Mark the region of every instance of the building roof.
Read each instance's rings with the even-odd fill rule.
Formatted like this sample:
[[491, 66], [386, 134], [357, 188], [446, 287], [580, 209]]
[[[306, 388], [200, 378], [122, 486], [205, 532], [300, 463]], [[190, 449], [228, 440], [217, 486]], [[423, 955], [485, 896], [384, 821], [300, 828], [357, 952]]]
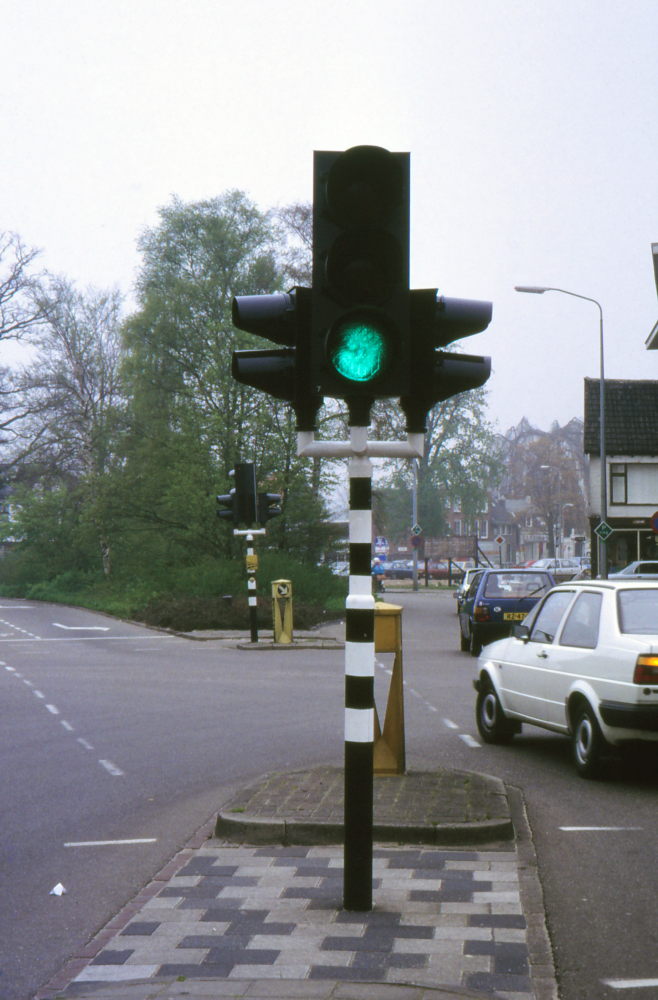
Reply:
[[[605, 379], [605, 450], [607, 455], [625, 455], [658, 456], [658, 380], [611, 380]], [[584, 383], [584, 452], [589, 455], [600, 456], [599, 379], [585, 378]]]

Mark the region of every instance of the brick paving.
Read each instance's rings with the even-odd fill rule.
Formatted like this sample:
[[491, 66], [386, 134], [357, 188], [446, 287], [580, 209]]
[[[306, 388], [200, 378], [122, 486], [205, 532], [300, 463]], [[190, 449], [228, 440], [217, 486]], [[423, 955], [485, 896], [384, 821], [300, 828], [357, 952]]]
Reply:
[[460, 987], [509, 998], [532, 998], [526, 923], [521, 904], [516, 851], [453, 851], [422, 848], [376, 848], [373, 870], [374, 909], [367, 914], [342, 911], [342, 847], [246, 847], [208, 841], [132, 918], [123, 929], [102, 948], [59, 996], [86, 997], [89, 986], [165, 978], [236, 980], [256, 979], [354, 981]]

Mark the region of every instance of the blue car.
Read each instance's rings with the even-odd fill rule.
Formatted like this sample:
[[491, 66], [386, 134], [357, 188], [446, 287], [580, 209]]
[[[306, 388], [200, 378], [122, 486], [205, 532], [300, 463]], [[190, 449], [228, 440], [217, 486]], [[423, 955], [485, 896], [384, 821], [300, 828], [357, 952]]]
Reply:
[[474, 576], [459, 610], [460, 634], [460, 647], [463, 652], [470, 651], [473, 656], [478, 656], [483, 646], [495, 640], [509, 636], [514, 625], [521, 622], [542, 597], [556, 584], [553, 578], [546, 570], [520, 569], [486, 569]]

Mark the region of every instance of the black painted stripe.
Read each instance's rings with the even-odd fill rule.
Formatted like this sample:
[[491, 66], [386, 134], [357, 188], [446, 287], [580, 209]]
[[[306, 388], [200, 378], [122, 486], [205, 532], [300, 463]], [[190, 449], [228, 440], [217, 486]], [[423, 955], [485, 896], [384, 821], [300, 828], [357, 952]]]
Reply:
[[371, 477], [354, 477], [349, 479], [349, 504], [350, 510], [371, 510], [371, 500], [372, 494], [371, 481]]
[[366, 576], [370, 577], [371, 573], [371, 569], [372, 551], [370, 543], [349, 543], [349, 575]]
[[374, 642], [374, 624], [375, 618], [374, 609], [346, 609], [346, 631], [345, 636], [347, 642], [361, 643]]
[[369, 709], [374, 707], [374, 676], [358, 676], [346, 675], [345, 682], [345, 707], [353, 709]]

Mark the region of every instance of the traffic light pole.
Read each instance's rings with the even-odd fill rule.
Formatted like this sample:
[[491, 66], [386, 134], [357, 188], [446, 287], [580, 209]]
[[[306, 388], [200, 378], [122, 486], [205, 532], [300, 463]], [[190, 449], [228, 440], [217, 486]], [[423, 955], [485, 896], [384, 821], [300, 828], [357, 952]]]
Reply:
[[258, 642], [257, 614], [257, 597], [256, 593], [257, 585], [255, 573], [256, 573], [256, 560], [253, 545], [253, 535], [266, 535], [265, 529], [240, 530], [234, 529], [234, 536], [245, 536], [247, 543], [247, 563], [248, 585], [249, 596], [248, 597], [250, 626], [250, 640], [253, 644]]
[[367, 427], [350, 427], [350, 442], [315, 441], [313, 432], [299, 432], [298, 437], [298, 453], [302, 456], [349, 457], [349, 593], [346, 603], [345, 661], [344, 854], [343, 905], [346, 910], [364, 912], [372, 910], [374, 698], [374, 607], [371, 573], [372, 518], [371, 503], [372, 466], [367, 456], [413, 458], [422, 456], [424, 435], [408, 435], [408, 442], [367, 442]]

